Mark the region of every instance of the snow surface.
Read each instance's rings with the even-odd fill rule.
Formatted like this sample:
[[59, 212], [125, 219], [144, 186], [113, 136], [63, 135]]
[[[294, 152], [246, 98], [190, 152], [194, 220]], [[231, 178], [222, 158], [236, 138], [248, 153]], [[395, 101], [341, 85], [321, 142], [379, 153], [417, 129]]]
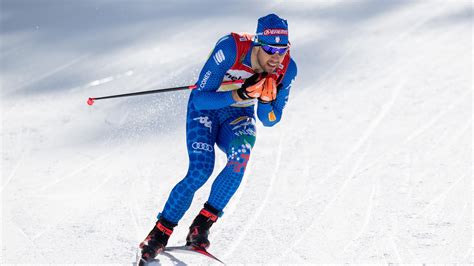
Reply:
[[[185, 116], [188, 91], [102, 101], [91, 107], [85, 104], [88, 97], [193, 84], [209, 52], [219, 37], [231, 31], [253, 32], [258, 17], [274, 11], [289, 21], [293, 56], [298, 64], [299, 73], [281, 123], [273, 128], [258, 127], [258, 139], [243, 183], [211, 233], [211, 251], [227, 263], [378, 263], [472, 263], [472, 34], [472, 1], [386, 1], [370, 0], [348, 1], [119, 1], [1, 0], [1, 27], [2, 211], [2, 263], [133, 263], [138, 243], [147, 235], [173, 186], [186, 174]], [[196, 195], [192, 206], [170, 239], [170, 245], [183, 244], [187, 228], [207, 198], [214, 175]], [[162, 257], [164, 263], [211, 263], [205, 257], [184, 257]], [[225, 155], [218, 153], [216, 170], [225, 166]]]

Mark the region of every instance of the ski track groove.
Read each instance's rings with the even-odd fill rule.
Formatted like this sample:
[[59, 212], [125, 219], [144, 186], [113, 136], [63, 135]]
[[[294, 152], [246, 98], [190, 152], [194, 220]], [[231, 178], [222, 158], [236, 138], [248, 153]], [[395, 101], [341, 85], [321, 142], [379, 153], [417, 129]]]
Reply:
[[406, 173], [406, 177], [403, 182], [408, 189], [406, 192], [405, 201], [408, 201], [411, 197], [413, 193], [414, 187], [414, 186], [410, 184], [413, 182], [413, 174], [412, 170], [413, 166], [413, 155], [410, 153], [409, 152], [406, 156], [407, 164]]
[[2, 114], [2, 123], [4, 124], [8, 117], [11, 113], [17, 107], [18, 103], [18, 102], [13, 103], [13, 105], [8, 107], [10, 108], [7, 110], [5, 110], [5, 107], [4, 102], [0, 101], [2, 104], [2, 105], [1, 109], [3, 113]]
[[449, 143], [450, 146], [453, 146], [453, 143], [457, 141], [463, 137], [466, 132], [469, 132], [472, 128], [472, 118], [470, 117], [468, 117], [464, 125], [460, 131], [455, 135], [454, 136]]
[[104, 154], [89, 162], [84, 164], [81, 166], [70, 172], [71, 173], [62, 178], [60, 178], [52, 182], [47, 184], [39, 189], [42, 191], [44, 191], [64, 181], [77, 175], [85, 170], [89, 169], [90, 167], [116, 153], [123, 144], [118, 147], [115, 148], [109, 152], [105, 153]]
[[[38, 232], [35, 236], [34, 234], [33, 240], [35, 240], [39, 238], [43, 235], [56, 227], [56, 225], [61, 224], [67, 219], [65, 218], [71, 217], [71, 214], [76, 213], [76, 210], [68, 210], [68, 212], [67, 212], [61, 216], [60, 217], [59, 219], [55, 220], [55, 223], [53, 224], [49, 224], [47, 228], [42, 231]], [[79, 195], [83, 201], [85, 203], [88, 203], [96, 199], [92, 197], [86, 197], [86, 195], [81, 195], [83, 194]], [[86, 205], [86, 204], [83, 205], [83, 206]]]
[[[263, 227], [265, 228], [262, 228], [267, 236], [268, 237], [264, 239], [268, 239], [272, 242], [270, 243], [278, 243], [274, 236], [273, 235], [268, 227]], [[292, 258], [299, 261], [293, 263], [304, 263], [307, 261], [299, 254], [294, 252], [293, 254], [297, 256], [295, 259], [294, 257]], [[266, 261], [265, 263], [271, 263], [270, 261]]]
[[57, 226], [55, 225], [61, 224], [64, 222], [69, 215], [70, 214], [64, 214], [58, 220], [57, 219], [53, 225], [49, 224], [48, 227], [34, 235], [32, 238], [32, 240], [34, 240], [38, 239], [43, 236], [43, 235], [51, 230]]
[[[345, 190], [355, 175], [358, 169], [364, 160], [368, 150], [370, 146], [366, 146], [364, 152], [359, 158], [353, 168], [351, 172], [345, 179], [343, 183], [339, 189], [329, 202], [321, 213], [316, 216], [320, 217], [324, 217], [326, 213], [329, 209], [341, 196], [344, 197], [343, 191]], [[312, 230], [312, 229], [315, 224], [319, 224], [319, 219], [313, 219], [313, 222], [307, 226], [307, 228], [304, 232], [300, 234], [300, 237], [295, 240], [292, 245], [288, 248], [286, 253], [284, 253], [282, 257], [286, 256], [288, 251], [294, 251], [294, 248], [306, 237], [308, 232]]]
[[[406, 82], [402, 80], [395, 88], [393, 92], [392, 91], [392, 96], [388, 103], [384, 104], [382, 111], [379, 115], [371, 124], [364, 134], [359, 140], [357, 144], [353, 147], [350, 153], [351, 155], [359, 149], [362, 144], [366, 141], [376, 127], [384, 117], [390, 110], [399, 94], [402, 86]], [[427, 22], [438, 14], [440, 10], [443, 10], [444, 6], [438, 9], [436, 15], [430, 15], [416, 23], [411, 27], [394, 38], [389, 43], [384, 46], [385, 49], [390, 48], [392, 45], [397, 43], [404, 38], [409, 34]], [[285, 257], [289, 250], [293, 250], [293, 249], [303, 238], [308, 230], [307, 229], [300, 237], [296, 239], [291, 246], [281, 257]], [[318, 183], [321, 184], [330, 177], [337, 172], [337, 171], [341, 166], [341, 162], [335, 171], [334, 169], [326, 178]], [[343, 164], [349, 157], [348, 155], [342, 160]], [[311, 228], [313, 224], [311, 224], [308, 228]], [[394, 75], [393, 71], [390, 75]], [[301, 201], [299, 205], [303, 203]], [[302, 201], [307, 201], [306, 199]], [[311, 200], [311, 197], [308, 198]]]
[[[375, 236], [379, 233], [379, 229], [377, 228], [373, 228], [372, 232], [369, 233], [367, 237], [368, 238], [370, 239], [367, 244], [367, 246], [363, 247], [366, 249], [373, 248], [377, 250], [378, 250], [377, 245], [375, 245], [376, 238]], [[356, 256], [354, 260], [355, 261], [360, 261], [362, 254], [360, 251]], [[380, 254], [380, 252], [376, 252], [376, 254]]]
[[369, 148], [369, 146], [366, 146], [366, 148], [363, 153], [356, 162], [351, 172], [347, 176], [342, 185], [339, 189], [336, 194], [326, 206], [324, 210], [317, 216], [322, 217], [323, 217], [332, 205], [342, 196], [342, 199], [344, 196], [343, 191], [344, 191], [351, 181], [356, 175], [356, 173], [366, 156]]
[[[112, 179], [116, 176], [113, 175], [109, 173], [111, 172], [109, 172], [106, 174], [106, 178], [103, 178], [101, 183], [95, 186], [95, 188], [91, 189], [92, 194], [93, 193], [96, 193], [105, 185]], [[124, 180], [126, 181], [131, 178], [130, 175]]]
[[[413, 199], [414, 188], [416, 186], [409, 183], [413, 180], [412, 165], [413, 167], [413, 161], [412, 154], [407, 154], [408, 165], [407, 170], [407, 176], [404, 182], [409, 188], [404, 199], [404, 201], [400, 200], [400, 202], [410, 202], [410, 200]], [[394, 232], [394, 236], [397, 236], [399, 231], [399, 227], [397, 221], [392, 221], [391, 228], [393, 228]], [[413, 257], [414, 258], [418, 257], [412, 252], [410, 248], [406, 248], [408, 249], [405, 249], [409, 254], [412, 257], [406, 260], [408, 261], [413, 261]], [[398, 239], [402, 242], [403, 242], [399, 237], [395, 237]], [[415, 183], [414, 181], [413, 184]]]
[[48, 261], [44, 255], [37, 246], [32, 239], [30, 239], [26, 233], [25, 233], [23, 229], [21, 229], [18, 225], [14, 224], [14, 225], [25, 239], [31, 244], [34, 249], [34, 252], [42, 258], [44, 262], [42, 263], [47, 263]]
[[[142, 241], [140, 240], [141, 234], [141, 232], [138, 220], [138, 218], [136, 213], [137, 207], [135, 207], [140, 205], [137, 202], [136, 196], [134, 196], [128, 205], [128, 208], [130, 213], [130, 217], [135, 228], [136, 234], [136, 238], [138, 241]], [[129, 191], [130, 195], [135, 195], [136, 187], [135, 182], [132, 182], [131, 186]]]
[[[404, 85], [406, 81], [400, 81], [395, 87], [392, 92], [391, 98], [383, 105], [380, 113], [374, 118], [365, 131], [356, 143], [344, 157], [337, 165], [333, 167], [331, 171], [327, 174], [325, 178], [321, 179], [318, 183], [319, 186], [326, 182], [328, 180], [332, 179], [336, 174], [353, 156], [370, 138], [374, 133], [376, 129], [382, 122], [386, 115], [390, 112]], [[313, 190], [309, 189], [305, 196], [296, 204], [298, 206], [309, 200], [312, 200], [311, 191]], [[394, 76], [399, 72], [391, 72], [390, 76]], [[314, 185], [310, 184], [309, 186], [311, 187]]]
[[390, 262], [390, 264], [395, 263], [401, 263], [405, 260], [403, 260], [398, 247], [396, 243], [393, 235], [389, 232], [387, 232], [387, 235], [390, 241], [390, 244], [396, 255], [398, 261], [396, 262]]
[[[466, 216], [466, 208], [467, 210], [469, 206], [469, 203], [465, 203], [463, 206], [463, 208], [460, 215], [459, 216], [456, 220], [455, 225], [456, 223], [456, 227], [451, 230], [453, 231], [457, 231], [454, 229], [456, 229], [462, 225], [461, 221], [465, 218], [463, 217]], [[454, 252], [456, 252], [456, 250], [455, 249], [451, 249], [448, 257], [452, 257]], [[456, 240], [453, 237], [452, 240], [448, 243], [445, 245], [448, 246]], [[460, 262], [463, 263], [468, 262], [469, 260], [464, 256], [462, 259], [466, 262]], [[468, 254], [470, 252], [472, 248], [468, 248], [467, 250]], [[438, 258], [442, 256], [439, 253]]]
[[323, 179], [319, 182], [319, 186], [325, 182], [329, 179], [333, 177], [354, 155], [358, 151], [363, 147], [363, 146], [370, 138], [374, 133], [379, 125], [381, 124], [383, 120], [386, 116], [391, 110], [395, 102], [398, 97], [403, 86], [405, 82], [400, 82], [394, 89], [391, 97], [388, 102], [383, 105], [380, 113], [372, 121], [364, 133], [357, 142], [338, 165]]
[[316, 224], [319, 230], [320, 237], [324, 237], [326, 241], [329, 254], [327, 254], [331, 256], [332, 261], [336, 261], [340, 259], [339, 254], [339, 252], [335, 252], [333, 251], [337, 249], [335, 247], [334, 249], [332, 242], [334, 242], [331, 236], [330, 238], [325, 232], [326, 231], [324, 227], [320, 224]]
[[464, 260], [470, 263], [467, 264], [473, 265], [474, 263], [474, 254], [473, 250], [474, 248], [472, 247], [468, 249], [464, 257]]
[[[431, 15], [415, 24], [410, 28], [391, 40], [389, 43], [384, 46], [384, 49], [389, 49], [392, 45], [397, 44], [400, 40], [404, 38], [413, 31], [427, 22], [432, 18], [437, 16], [440, 10], [444, 10], [441, 7], [435, 15]], [[325, 178], [318, 183], [321, 184], [334, 175], [345, 162], [346, 160], [350, 158], [349, 154], [344, 157], [344, 158], [340, 164], [339, 162], [339, 166], [335, 167], [333, 171]], [[362, 137], [352, 150], [351, 149], [350, 155], [357, 151], [357, 146], [364, 144], [360, 142], [365, 138]], [[401, 88], [405, 83], [404, 81], [398, 84], [395, 91], [397, 92], [395, 96], [398, 96]], [[368, 133], [367, 131], [363, 134], [368, 136], [364, 139], [367, 139], [370, 135], [367, 135], [370, 131]], [[457, 104], [453, 104], [450, 109], [454, 108], [459, 102]], [[395, 72], [391, 72], [390, 76], [394, 76]], [[394, 96], [392, 93], [392, 100], [394, 101]], [[465, 98], [465, 95], [463, 95], [459, 98]], [[432, 122], [434, 124], [439, 118]], [[373, 124], [368, 127], [371, 128]], [[376, 161], [382, 161], [380, 159]], [[404, 141], [407, 142], [409, 141]]]
[[[319, 181], [317, 185], [321, 185], [328, 180], [332, 179], [336, 174], [354, 155], [358, 151], [362, 148], [374, 133], [376, 129], [382, 122], [385, 117], [391, 110], [395, 102], [398, 97], [403, 86], [404, 82], [399, 82], [392, 92], [392, 95], [388, 102], [383, 105], [380, 113], [372, 121], [366, 130], [362, 135], [357, 142], [346, 155], [326, 176], [326, 177]], [[312, 200], [311, 189], [306, 194], [296, 205], [300, 205], [304, 202], [310, 201]], [[357, 172], [352, 174], [357, 175]]]
[[[37, 239], [43, 235], [56, 227], [56, 225], [63, 223], [66, 219], [67, 218], [71, 216], [71, 212], [72, 211], [72, 213], [76, 213], [76, 210], [71, 210], [63, 215], [58, 219], [57, 219], [53, 225], [49, 225], [46, 229], [36, 234], [33, 238], [33, 240]], [[90, 197], [93, 194], [98, 194], [95, 192], [90, 192], [92, 193], [88, 194], [89, 197], [85, 197], [85, 195], [80, 195], [81, 199], [82, 197], [83, 199], [84, 204], [81, 206], [87, 206], [91, 204], [92, 204], [95, 199], [94, 197]]]
[[[458, 97], [459, 100], [446, 107], [442, 108], [429, 122], [422, 125], [415, 129], [413, 133], [408, 136], [403, 142], [404, 144], [408, 144], [432, 127], [436, 125], [439, 120], [450, 111], [455, 108], [468, 98], [471, 99], [467, 96], [472, 93], [469, 91]], [[371, 164], [366, 167], [366, 169], [370, 169], [386, 159], [386, 157], [392, 155], [399, 150], [399, 146], [398, 146], [380, 155], [377, 160], [373, 161]], [[469, 125], [467, 129], [463, 127], [463, 130], [468, 130], [472, 121], [469, 117], [468, 121]]]
[[458, 98], [459, 100], [453, 103], [446, 107], [441, 109], [441, 111], [426, 123], [422, 125], [411, 134], [405, 139], [404, 143], [408, 143], [415, 139], [416, 138], [435, 125], [436, 125], [439, 120], [450, 111], [459, 105], [463, 103], [466, 99], [471, 99], [467, 96], [472, 93], [470, 92], [472, 91], [467, 91], [459, 97]]
[[[104, 159], [105, 159], [115, 153], [121, 147], [125, 146], [126, 143], [121, 145], [113, 150], [98, 157], [80, 167], [75, 170], [69, 175], [52, 183], [48, 184], [40, 190], [45, 190], [61, 182], [78, 174], [91, 166]], [[33, 239], [37, 239], [54, 228], [57, 224], [63, 223], [66, 219], [66, 218], [70, 216], [70, 213], [66, 213], [59, 218], [53, 226], [49, 226], [44, 230], [36, 234]], [[90, 202], [96, 198], [92, 197], [82, 197], [84, 198], [84, 202]], [[97, 189], [91, 192], [90, 195], [95, 194], [97, 193]], [[103, 183], [99, 184], [102, 185]]]
[[[15, 89], [11, 90], [14, 91], [19, 91], [24, 88], [29, 86], [44, 79], [54, 75], [83, 60], [90, 56], [91, 55], [83, 55], [78, 57], [77, 57], [64, 64], [63, 64], [52, 70], [42, 74], [30, 80], [25, 82], [25, 83], [20, 85]], [[5, 93], [1, 96], [4, 96], [8, 93]]]
[[[128, 202], [128, 209], [130, 213], [130, 220], [131, 220], [135, 230], [135, 238], [137, 243], [142, 243], [140, 242], [144, 240], [143, 235], [142, 235], [144, 231], [146, 235], [147, 234], [146, 229], [142, 230], [141, 229], [137, 213], [139, 213], [140, 208], [137, 206], [140, 206], [138, 202], [137, 196], [136, 180], [142, 180], [142, 178], [137, 178], [139, 179], [130, 179], [131, 184], [129, 187], [129, 194], [133, 196], [130, 201], [126, 201]], [[139, 246], [137, 245], [133, 248], [135, 249], [135, 253], [133, 255], [132, 260], [137, 258], [138, 253], [139, 255]]]
[[23, 151], [20, 157], [14, 167], [12, 171], [8, 177], [6, 182], [3, 185], [1, 189], [2, 193], [4, 190], [11, 181], [15, 175], [19, 167], [25, 158], [25, 155], [30, 152], [28, 151]]
[[278, 147], [275, 166], [274, 171], [270, 180], [270, 184], [265, 195], [265, 196], [256, 212], [254, 214], [250, 222], [246, 225], [233, 245], [223, 257], [225, 261], [235, 250], [243, 240], [246, 235], [257, 219], [261, 214], [270, 197], [277, 174], [280, 167], [281, 158], [282, 152], [282, 148], [283, 138], [284, 134], [280, 130], [280, 134]]
[[360, 230], [357, 234], [356, 237], [351, 240], [343, 249], [343, 253], [345, 253], [348, 248], [353, 245], [353, 241], [354, 242], [360, 238], [367, 229], [369, 224], [372, 217], [372, 212], [374, 205], [374, 199], [377, 193], [376, 191], [378, 190], [377, 186], [379, 185], [377, 180], [377, 184], [374, 184], [372, 188], [369, 205], [367, 208], [365, 217], [363, 225], [362, 225]]
[[[404, 144], [408, 144], [423, 133], [433, 126], [445, 115], [454, 108], [462, 103], [462, 101], [466, 100], [466, 95], [471, 93], [467, 92], [460, 96], [458, 101], [441, 110], [431, 121], [423, 125], [422, 125], [403, 141]], [[364, 171], [372, 168], [378, 164], [385, 161], [386, 157], [392, 155], [399, 150], [399, 146], [397, 146], [390, 150], [385, 152], [374, 161], [366, 167], [365, 167]], [[471, 119], [467, 119], [469, 124], [464, 127], [461, 131], [465, 131], [469, 130]], [[466, 132], [461, 132], [460, 137], [465, 133]]]
[[406, 248], [405, 251], [406, 251], [410, 254], [411, 258], [406, 261], [408, 261], [412, 262], [415, 261], [418, 256], [409, 248]]
[[425, 208], [418, 214], [421, 215], [426, 215], [429, 209], [435, 204], [441, 201], [445, 201], [448, 193], [452, 191], [457, 185], [467, 177], [467, 174], [463, 174], [458, 180], [452, 184], [447, 188], [443, 191], [437, 196], [429, 202]]

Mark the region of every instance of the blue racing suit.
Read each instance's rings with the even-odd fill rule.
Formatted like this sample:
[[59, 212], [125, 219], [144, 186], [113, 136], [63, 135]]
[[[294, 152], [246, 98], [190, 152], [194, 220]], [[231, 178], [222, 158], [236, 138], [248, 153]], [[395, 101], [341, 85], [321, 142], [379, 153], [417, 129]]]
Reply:
[[[243, 42], [248, 49], [242, 51], [240, 41], [244, 41], [244, 37], [234, 34], [230, 34], [220, 38], [204, 66], [196, 84], [198, 88], [191, 92], [188, 104], [186, 129], [187, 135], [187, 148], [189, 156], [189, 166], [187, 174], [172, 190], [162, 212], [158, 215], [176, 225], [191, 205], [194, 194], [208, 179], [212, 173], [214, 167], [216, 146], [227, 155], [227, 163], [213, 182], [209, 198], [207, 203], [221, 212], [234, 194], [241, 183], [250, 154], [256, 140], [255, 101], [237, 102], [233, 99], [231, 90], [238, 89], [240, 85], [221, 86], [222, 80], [243, 79], [247, 78], [253, 74], [251, 67], [251, 56], [253, 44], [249, 39]], [[274, 101], [270, 103], [257, 102], [257, 116], [264, 126], [273, 126], [280, 121], [284, 107], [288, 100], [292, 81], [295, 79], [297, 71], [296, 64], [288, 55], [289, 62], [280, 84], [280, 88]], [[239, 67], [235, 66], [239, 60]]]

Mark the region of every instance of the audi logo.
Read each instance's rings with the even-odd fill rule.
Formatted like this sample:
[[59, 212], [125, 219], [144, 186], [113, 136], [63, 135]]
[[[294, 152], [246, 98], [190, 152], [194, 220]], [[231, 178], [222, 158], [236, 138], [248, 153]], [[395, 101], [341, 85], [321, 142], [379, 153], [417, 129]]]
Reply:
[[210, 152], [212, 152], [214, 151], [212, 146], [206, 143], [199, 142], [195, 142], [193, 143], [192, 144], [192, 148], [196, 150], [202, 150]]

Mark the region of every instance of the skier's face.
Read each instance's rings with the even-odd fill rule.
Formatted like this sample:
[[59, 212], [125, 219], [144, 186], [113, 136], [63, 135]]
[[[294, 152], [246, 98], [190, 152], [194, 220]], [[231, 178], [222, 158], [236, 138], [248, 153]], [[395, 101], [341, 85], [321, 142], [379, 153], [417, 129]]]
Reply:
[[283, 60], [288, 50], [287, 48], [283, 53], [281, 53], [277, 52], [273, 54], [271, 54], [268, 52], [264, 50], [262, 46], [260, 46], [257, 53], [257, 57], [259, 65], [260, 65], [265, 72], [269, 73], [273, 73], [281, 63]]

